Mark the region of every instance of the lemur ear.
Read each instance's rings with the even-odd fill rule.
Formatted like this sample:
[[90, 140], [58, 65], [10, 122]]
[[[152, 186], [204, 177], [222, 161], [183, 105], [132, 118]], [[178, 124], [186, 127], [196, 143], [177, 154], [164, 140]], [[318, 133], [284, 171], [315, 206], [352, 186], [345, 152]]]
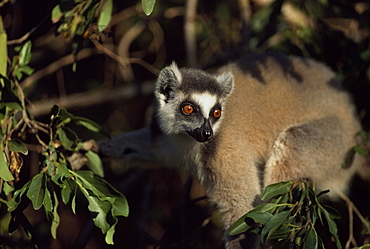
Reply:
[[178, 67], [174, 61], [170, 66], [164, 68], [159, 74], [155, 89], [155, 94], [157, 98], [165, 101], [166, 102], [174, 97], [176, 90], [177, 89], [178, 89], [180, 85], [182, 80], [182, 76], [180, 71]]
[[223, 91], [223, 97], [227, 97], [232, 91], [234, 87], [234, 78], [232, 72], [229, 71], [222, 74], [216, 76], [216, 79], [219, 84], [220, 84], [221, 88]]

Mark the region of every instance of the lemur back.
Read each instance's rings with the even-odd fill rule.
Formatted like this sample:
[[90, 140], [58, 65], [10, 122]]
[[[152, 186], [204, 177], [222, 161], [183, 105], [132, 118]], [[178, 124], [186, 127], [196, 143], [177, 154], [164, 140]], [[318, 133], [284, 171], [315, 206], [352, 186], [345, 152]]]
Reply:
[[[112, 140], [108, 149], [101, 144], [100, 149], [105, 155], [122, 157], [123, 162], [129, 164], [151, 164], [155, 162], [161, 166], [175, 166], [194, 173], [207, 188], [207, 195], [223, 215], [225, 230], [242, 215], [259, 204], [259, 196], [266, 185], [280, 181], [301, 178], [311, 178], [318, 189], [330, 189], [333, 195], [338, 192], [345, 192], [356, 169], [362, 162], [356, 155], [351, 166], [345, 169], [342, 167], [346, 154], [355, 144], [355, 133], [362, 129], [355, 115], [355, 110], [348, 94], [343, 91], [333, 72], [323, 65], [312, 60], [278, 54], [250, 54], [239, 60], [220, 69], [218, 74], [212, 75], [199, 70], [180, 69], [174, 64], [162, 70], [155, 89], [156, 101], [156, 108], [151, 125], [140, 131], [119, 136]], [[226, 248], [252, 248], [256, 247], [255, 238], [244, 236], [226, 237]], [[111, 150], [115, 143], [121, 148], [115, 151]]]

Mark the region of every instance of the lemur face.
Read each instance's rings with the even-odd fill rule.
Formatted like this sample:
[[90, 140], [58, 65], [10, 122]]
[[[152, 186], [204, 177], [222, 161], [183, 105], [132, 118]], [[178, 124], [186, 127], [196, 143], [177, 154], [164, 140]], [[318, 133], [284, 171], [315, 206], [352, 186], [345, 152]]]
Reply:
[[231, 73], [215, 76], [199, 70], [189, 69], [179, 70], [174, 62], [171, 66], [164, 69], [160, 73], [156, 87], [155, 93], [157, 100], [157, 111], [156, 115], [158, 119], [161, 130], [167, 134], [187, 134], [194, 138], [197, 142], [205, 142], [211, 139], [218, 128], [222, 117], [222, 107], [233, 88], [233, 77]]

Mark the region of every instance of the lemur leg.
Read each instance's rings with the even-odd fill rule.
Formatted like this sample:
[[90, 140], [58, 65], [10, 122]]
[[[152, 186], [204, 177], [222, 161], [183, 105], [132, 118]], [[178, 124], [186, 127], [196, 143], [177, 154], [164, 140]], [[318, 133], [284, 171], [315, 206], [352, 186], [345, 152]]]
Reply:
[[151, 139], [149, 127], [147, 127], [140, 130], [127, 133], [115, 136], [108, 140], [105, 140], [98, 143], [99, 149], [99, 154], [106, 157], [113, 158], [118, 158], [122, 166], [139, 167], [152, 167], [155, 162], [151, 149]]
[[334, 116], [330, 116], [321, 119], [291, 126], [280, 133], [271, 150], [266, 165], [264, 179], [265, 186], [276, 182], [296, 179], [301, 178], [308, 178], [312, 180], [318, 189], [330, 189], [332, 193], [338, 191], [342, 192], [346, 190], [349, 181], [355, 170], [353, 166], [346, 169], [342, 168], [342, 164], [349, 149], [353, 146], [355, 133], [353, 136], [353, 142], [350, 137], [344, 130], [338, 118]]

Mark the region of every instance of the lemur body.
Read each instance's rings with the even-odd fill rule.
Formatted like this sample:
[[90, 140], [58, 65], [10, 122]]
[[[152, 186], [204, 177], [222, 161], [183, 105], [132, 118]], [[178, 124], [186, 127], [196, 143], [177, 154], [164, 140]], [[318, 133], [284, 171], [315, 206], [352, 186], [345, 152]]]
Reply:
[[[355, 110], [348, 94], [343, 91], [333, 72], [323, 65], [312, 60], [275, 54], [248, 55], [237, 62], [221, 68], [217, 75], [212, 75], [199, 70], [187, 69], [180, 69], [174, 64], [162, 70], [159, 76], [155, 90], [156, 106], [151, 125], [142, 130], [117, 137], [111, 142], [109, 147], [100, 146], [103, 153], [112, 156], [121, 157], [126, 164], [150, 164], [154, 162], [161, 166], [177, 167], [192, 172], [206, 186], [209, 199], [216, 204], [222, 214], [226, 230], [242, 215], [259, 204], [259, 196], [266, 185], [280, 181], [301, 178], [311, 178], [318, 189], [330, 189], [332, 194], [346, 191], [350, 180], [361, 160], [356, 155], [353, 162], [347, 169], [341, 167], [348, 151], [355, 145], [355, 133], [362, 129], [355, 115]], [[226, 248], [254, 248], [253, 239], [226, 236]], [[114, 144], [120, 145], [114, 150]]]

